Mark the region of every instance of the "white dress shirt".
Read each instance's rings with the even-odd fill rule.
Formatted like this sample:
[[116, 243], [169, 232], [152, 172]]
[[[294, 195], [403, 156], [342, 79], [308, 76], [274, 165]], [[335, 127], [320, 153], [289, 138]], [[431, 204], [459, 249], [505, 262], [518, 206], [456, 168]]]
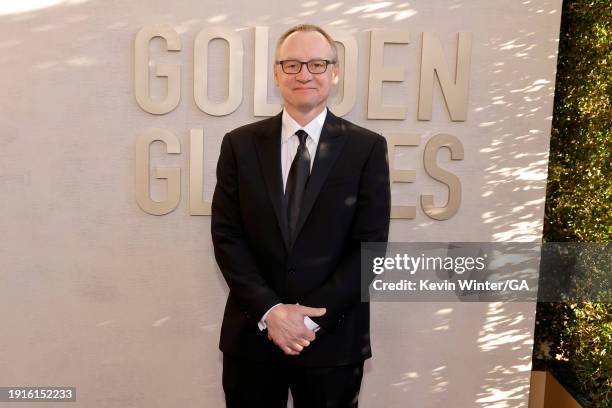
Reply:
[[[301, 129], [307, 133], [306, 146], [310, 155], [310, 170], [312, 171], [318, 144], [323, 125], [325, 121], [327, 112], [326, 108], [312, 120], [303, 127], [292, 118], [283, 107], [282, 118], [281, 143], [281, 159], [283, 182], [284, 190], [285, 190], [290, 169], [299, 145], [299, 139], [295, 133]], [[265, 320], [272, 309], [281, 303], [273, 306], [266, 312], [258, 323], [259, 330], [265, 330], [267, 326]], [[310, 330], [317, 331], [320, 327], [307, 316], [304, 316], [304, 323]]]

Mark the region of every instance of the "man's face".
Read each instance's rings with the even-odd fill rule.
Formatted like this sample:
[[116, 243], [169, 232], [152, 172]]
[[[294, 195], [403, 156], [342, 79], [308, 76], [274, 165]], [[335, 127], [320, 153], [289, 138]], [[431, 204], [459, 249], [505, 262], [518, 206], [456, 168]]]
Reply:
[[[338, 64], [329, 65], [324, 73], [318, 74], [310, 74], [306, 65], [302, 65], [300, 72], [296, 74], [285, 74], [279, 64], [275, 64], [274, 73], [275, 81], [280, 90], [286, 108], [293, 109], [305, 113], [326, 105], [332, 86], [338, 84]], [[287, 37], [278, 50], [277, 61], [296, 60], [304, 62], [312, 60], [334, 60], [331, 47], [323, 35], [315, 31], [297, 31]]]

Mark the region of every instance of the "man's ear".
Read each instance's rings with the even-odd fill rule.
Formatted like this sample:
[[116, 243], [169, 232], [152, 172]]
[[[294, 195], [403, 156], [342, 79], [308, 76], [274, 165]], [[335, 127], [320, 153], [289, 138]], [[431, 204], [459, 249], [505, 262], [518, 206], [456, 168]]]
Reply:
[[278, 88], [279, 85], [278, 76], [277, 68], [278, 64], [274, 63], [273, 68], [274, 76], [274, 80], [275, 84]]
[[333, 85], [337, 85], [339, 81], [339, 63], [337, 63], [333, 65], [332, 74], [332, 83]]

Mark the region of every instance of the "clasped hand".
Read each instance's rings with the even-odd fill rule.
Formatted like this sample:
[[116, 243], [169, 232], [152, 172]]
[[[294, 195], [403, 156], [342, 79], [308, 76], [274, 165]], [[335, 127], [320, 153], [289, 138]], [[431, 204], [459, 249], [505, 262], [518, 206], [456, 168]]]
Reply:
[[268, 331], [268, 336], [286, 355], [297, 355], [315, 339], [315, 332], [305, 326], [304, 321], [304, 316], [315, 317], [323, 316], [326, 312], [326, 308], [313, 308], [301, 305], [281, 304], [272, 309], [266, 319], [266, 323]]

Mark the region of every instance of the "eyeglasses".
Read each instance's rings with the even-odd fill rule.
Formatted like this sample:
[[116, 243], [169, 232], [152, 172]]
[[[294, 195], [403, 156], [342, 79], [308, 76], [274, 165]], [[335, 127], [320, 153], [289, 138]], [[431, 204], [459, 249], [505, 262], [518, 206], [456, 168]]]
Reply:
[[325, 60], [312, 60], [305, 62], [300, 61], [296, 60], [284, 60], [282, 61], [277, 61], [276, 63], [281, 65], [282, 69], [285, 74], [297, 74], [302, 70], [302, 65], [306, 65], [308, 71], [312, 74], [321, 74], [327, 71], [327, 66], [331, 64], [335, 64], [335, 61]]

